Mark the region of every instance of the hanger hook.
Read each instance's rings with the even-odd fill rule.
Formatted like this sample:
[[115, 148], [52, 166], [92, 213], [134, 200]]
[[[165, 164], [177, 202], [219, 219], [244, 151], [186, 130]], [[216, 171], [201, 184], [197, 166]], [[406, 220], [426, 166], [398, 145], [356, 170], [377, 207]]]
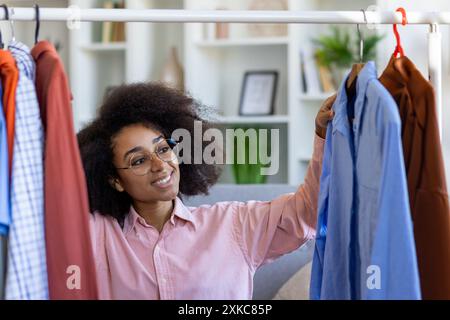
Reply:
[[[396, 40], [396, 45], [394, 53], [394, 57], [396, 57], [399, 52], [400, 54], [400, 56], [403, 57], [404, 55], [404, 51], [401, 45], [400, 35], [399, 34], [397, 28], [397, 24], [393, 24], [393, 29]], [[401, 12], [402, 16], [402, 20], [401, 24], [404, 25], [405, 25], [409, 22], [407, 22], [406, 12], [404, 8], [402, 7], [400, 7], [396, 9], [396, 12]]]
[[[359, 53], [360, 63], [364, 62], [363, 61], [364, 45], [364, 40], [360, 29], [360, 25], [358, 22], [357, 27], [359, 43]], [[366, 14], [364, 9], [360, 9], [360, 11], [362, 11], [364, 19], [364, 22], [367, 26], [368, 21], [367, 20]]]
[[15, 13], [14, 8], [11, 8], [10, 18], [9, 21], [10, 19], [11, 35], [11, 41], [14, 42], [15, 42], [15, 34], [14, 25], [14, 21], [12, 17]]
[[6, 4], [1, 4], [0, 7], [2, 7], [4, 9], [5, 15], [5, 20], [9, 20], [9, 12], [8, 8]]
[[[3, 7], [5, 12], [5, 20], [9, 20], [9, 13], [5, 4], [1, 4], [3, 5], [0, 5], [0, 7]], [[0, 31], [0, 49], [2, 49], [3, 50], [5, 46], [3, 40], [3, 38], [1, 30]]]
[[[12, 19], [10, 19], [10, 15], [8, 7], [6, 4], [1, 4], [0, 7], [2, 7], [4, 9], [5, 15], [5, 20], [10, 21], [11, 33], [11, 40], [14, 41], [15, 41], [14, 27], [14, 23]], [[2, 40], [1, 43], [0, 47], [4, 48], [4, 45]], [[15, 9], [11, 8], [11, 14], [14, 14], [14, 10]]]
[[34, 5], [35, 11], [35, 18], [36, 22], [35, 35], [35, 44], [37, 44], [39, 40], [40, 22], [40, 9], [38, 4], [36, 4]]

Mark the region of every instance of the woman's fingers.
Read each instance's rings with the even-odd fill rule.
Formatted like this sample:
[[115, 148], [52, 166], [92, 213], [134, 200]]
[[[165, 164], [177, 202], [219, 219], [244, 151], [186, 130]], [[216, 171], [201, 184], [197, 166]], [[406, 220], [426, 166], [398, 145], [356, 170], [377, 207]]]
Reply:
[[332, 106], [336, 98], [336, 94], [334, 94], [334, 95], [326, 99], [322, 105], [317, 116], [316, 122], [320, 127], [325, 128], [327, 127], [328, 123], [328, 122], [332, 120], [334, 116], [334, 111], [332, 110]]

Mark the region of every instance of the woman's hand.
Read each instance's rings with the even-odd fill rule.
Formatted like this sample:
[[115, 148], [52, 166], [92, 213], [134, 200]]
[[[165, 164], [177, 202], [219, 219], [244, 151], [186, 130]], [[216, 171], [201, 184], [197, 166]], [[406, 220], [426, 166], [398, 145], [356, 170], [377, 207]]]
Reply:
[[336, 94], [334, 94], [334, 95], [326, 99], [323, 103], [319, 111], [316, 116], [315, 122], [316, 130], [316, 134], [322, 138], [325, 139], [326, 135], [327, 127], [329, 121], [333, 119], [334, 115], [334, 113], [332, 109], [331, 108], [336, 98]]

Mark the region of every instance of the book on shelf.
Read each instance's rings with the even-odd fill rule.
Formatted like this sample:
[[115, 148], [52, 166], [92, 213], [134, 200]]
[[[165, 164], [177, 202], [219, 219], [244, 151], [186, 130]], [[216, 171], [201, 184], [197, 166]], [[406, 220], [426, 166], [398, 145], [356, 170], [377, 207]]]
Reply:
[[301, 85], [302, 93], [305, 94], [308, 92], [308, 88], [307, 83], [305, 69], [305, 60], [304, 56], [305, 54], [303, 50], [300, 50], [300, 63]]
[[330, 69], [326, 66], [322, 66], [324, 65], [317, 64], [318, 66], [319, 76], [321, 84], [322, 91], [325, 93], [332, 93], [336, 91], [335, 85], [334, 84], [332, 75]]
[[[123, 22], [114, 22], [113, 24], [112, 37], [112, 41], [115, 42], [124, 42], [125, 40], [125, 23]], [[124, 0], [119, 0], [121, 1], [116, 1], [114, 4], [114, 8], [117, 9], [124, 9], [125, 5]]]
[[312, 46], [305, 45], [301, 50], [301, 57], [303, 57], [303, 61], [301, 64], [304, 69], [305, 87], [306, 91], [303, 94], [313, 95], [317, 95], [321, 93], [321, 87], [318, 70], [316, 60], [314, 56], [314, 52]]
[[336, 90], [333, 80], [332, 74], [329, 68], [325, 66], [319, 64], [315, 56], [314, 49], [310, 46], [304, 46], [300, 51], [300, 64], [301, 90], [304, 95], [321, 95], [324, 93], [328, 93], [335, 92]]
[[[116, 22], [106, 21], [102, 23], [102, 41], [100, 41], [104, 43], [117, 42], [125, 42], [125, 22]], [[107, 0], [103, 2], [103, 8], [108, 9], [121, 9], [125, 8], [125, 4], [123, 0]]]
[[[101, 42], [104, 43], [108, 43], [111, 41], [112, 27], [112, 23], [114, 22], [109, 21], [105, 21], [103, 22], [102, 23], [102, 35]], [[112, 0], [107, 0], [109, 1], [104, 1], [103, 6], [104, 9], [112, 9], [114, 8], [114, 4]]]

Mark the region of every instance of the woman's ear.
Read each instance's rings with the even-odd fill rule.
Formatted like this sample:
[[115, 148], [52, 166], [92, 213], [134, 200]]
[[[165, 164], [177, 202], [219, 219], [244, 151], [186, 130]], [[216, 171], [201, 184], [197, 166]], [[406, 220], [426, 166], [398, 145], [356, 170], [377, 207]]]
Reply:
[[123, 192], [124, 190], [124, 189], [121, 184], [118, 178], [109, 177], [109, 182], [111, 186], [112, 187], [119, 192]]

